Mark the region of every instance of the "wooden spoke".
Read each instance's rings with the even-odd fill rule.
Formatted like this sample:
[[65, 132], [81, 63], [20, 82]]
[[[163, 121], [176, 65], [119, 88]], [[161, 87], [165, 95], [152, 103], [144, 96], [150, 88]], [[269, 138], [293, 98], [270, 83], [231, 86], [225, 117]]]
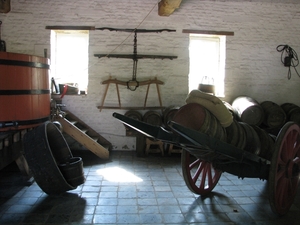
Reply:
[[300, 127], [296, 124], [292, 122], [287, 122], [281, 130], [276, 140], [274, 152], [272, 157], [269, 178], [269, 192], [270, 194], [269, 199], [272, 211], [280, 215], [287, 213], [293, 203], [296, 193], [299, 181], [300, 163]]
[[218, 182], [221, 176], [221, 171], [215, 170], [210, 162], [204, 161], [195, 157], [185, 150], [183, 150], [182, 153], [181, 157], [182, 169], [185, 182], [189, 189], [196, 194], [205, 195], [211, 192]]

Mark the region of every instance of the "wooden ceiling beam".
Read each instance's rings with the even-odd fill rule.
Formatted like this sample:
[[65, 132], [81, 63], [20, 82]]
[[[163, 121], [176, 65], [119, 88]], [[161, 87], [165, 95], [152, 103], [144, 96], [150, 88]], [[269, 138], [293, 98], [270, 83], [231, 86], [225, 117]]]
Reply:
[[161, 16], [168, 16], [172, 14], [175, 10], [175, 9], [179, 8], [180, 4], [181, 4], [182, 0], [161, 0], [158, 4], [158, 15]]

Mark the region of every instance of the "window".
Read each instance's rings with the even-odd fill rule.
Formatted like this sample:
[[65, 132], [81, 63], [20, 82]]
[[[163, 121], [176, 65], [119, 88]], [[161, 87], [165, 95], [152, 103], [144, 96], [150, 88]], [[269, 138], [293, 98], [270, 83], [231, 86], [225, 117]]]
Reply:
[[225, 67], [225, 50], [226, 36], [218, 35], [210, 35], [194, 34], [190, 34], [189, 54], [190, 60], [189, 83], [189, 91], [194, 89], [198, 89], [198, 85], [201, 83], [210, 84], [215, 84], [215, 95], [220, 97], [224, 97], [224, 89]]
[[83, 90], [87, 91], [88, 79], [88, 54], [89, 32], [85, 30], [51, 30], [51, 75], [55, 80], [57, 84], [69, 84], [75, 86], [77, 86], [79, 90]]

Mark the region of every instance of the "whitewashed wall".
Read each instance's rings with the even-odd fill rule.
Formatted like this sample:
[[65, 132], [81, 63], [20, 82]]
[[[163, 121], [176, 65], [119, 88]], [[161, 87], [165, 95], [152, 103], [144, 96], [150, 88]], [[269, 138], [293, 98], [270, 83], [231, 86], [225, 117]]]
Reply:
[[[159, 17], [157, 11], [157, 0], [88, 0], [84, 1], [72, 0], [61, 1], [57, 0], [46, 1], [34, 0], [12, 0], [12, 11], [6, 14], [0, 14], [0, 19], [3, 23], [2, 28], [2, 39], [6, 41], [8, 52], [24, 53], [43, 56], [45, 47], [50, 51], [50, 31], [44, 28], [48, 25], [81, 25], [101, 27], [108, 26], [118, 28], [127, 28], [160, 29], [164, 28], [177, 29], [177, 33], [138, 34], [138, 53], [177, 55], [178, 59], [171, 60], [149, 59], [139, 60], [137, 78], [143, 80], [156, 77], [166, 83], [160, 87], [163, 105], [182, 105], [188, 92], [188, 49], [189, 39], [188, 34], [183, 34], [181, 29], [190, 29], [224, 31], [233, 31], [234, 35], [227, 38], [226, 61], [225, 100], [231, 103], [234, 98], [240, 95], [248, 95], [260, 102], [266, 100], [274, 101], [279, 104], [290, 102], [300, 105], [299, 94], [300, 79], [293, 69], [291, 81], [287, 79], [287, 70], [280, 61], [280, 53], [276, 51], [276, 47], [281, 44], [288, 44], [300, 54], [300, 1], [292, 0], [260, 0], [255, 1], [239, 0], [217, 0], [213, 1], [203, 0], [183, 0], [181, 7], [168, 17]], [[105, 58], [99, 59], [93, 56], [97, 53], [109, 53], [127, 37], [128, 33], [101, 31], [90, 31], [89, 57], [89, 83], [87, 96], [65, 96], [63, 100], [69, 110], [79, 117], [111, 142], [115, 149], [135, 149], [135, 138], [125, 136], [125, 130], [122, 124], [112, 117], [113, 110], [104, 110], [100, 113], [97, 107], [101, 103], [104, 94], [105, 86], [100, 83], [111, 76], [118, 79], [128, 81], [132, 75], [132, 60]], [[121, 100], [123, 106], [143, 106], [146, 91], [146, 87], [140, 87], [134, 93], [120, 86]], [[131, 36], [113, 53], [133, 53], [133, 36]], [[117, 96], [115, 86], [111, 85], [104, 104], [112, 106], [117, 106]], [[158, 99], [154, 84], [149, 93], [148, 106], [158, 106]], [[120, 113], [125, 113], [124, 109], [116, 111]]]

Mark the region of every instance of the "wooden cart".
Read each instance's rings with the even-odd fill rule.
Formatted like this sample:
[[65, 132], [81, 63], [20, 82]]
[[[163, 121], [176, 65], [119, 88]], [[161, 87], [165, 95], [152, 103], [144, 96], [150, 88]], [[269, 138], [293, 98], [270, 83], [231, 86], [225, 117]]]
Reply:
[[272, 157], [269, 159], [263, 158], [257, 155], [234, 146], [224, 141], [206, 134], [184, 126], [174, 121], [169, 121], [170, 131], [162, 127], [150, 125], [140, 121], [135, 120], [120, 114], [114, 112], [113, 116], [122, 122], [150, 138], [163, 141], [163, 142], [179, 146], [183, 149], [181, 157], [183, 176], [186, 184], [191, 191], [200, 195], [205, 195], [211, 192], [218, 182], [223, 172], [227, 172], [242, 178], [246, 177], [251, 178], [259, 178], [263, 180], [268, 180], [269, 196], [269, 200], [272, 211], [279, 215], [283, 215], [288, 212], [295, 198], [300, 177], [300, 126], [293, 122], [287, 122], [282, 128], [278, 134], [274, 143]]

